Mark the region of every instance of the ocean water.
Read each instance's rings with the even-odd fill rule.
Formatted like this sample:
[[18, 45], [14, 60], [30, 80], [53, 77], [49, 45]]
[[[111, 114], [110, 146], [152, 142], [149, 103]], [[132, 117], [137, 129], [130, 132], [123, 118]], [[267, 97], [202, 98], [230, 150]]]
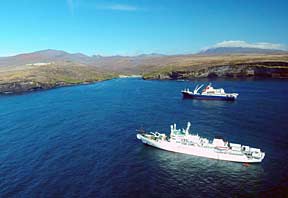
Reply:
[[[241, 94], [236, 102], [187, 100], [182, 99], [180, 90], [188, 86], [193, 89], [197, 82], [162, 81], [146, 81], [139, 79], [116, 79], [89, 85], [68, 87], [14, 96], [0, 96], [0, 198], [23, 197], [34, 198], [45, 197], [110, 197], [235, 197], [283, 194], [287, 193], [288, 175], [288, 80], [221, 80], [213, 81], [215, 87], [223, 87], [227, 91]], [[260, 148], [267, 154], [262, 164], [251, 165], [247, 167], [240, 163], [226, 162], [164, 151], [144, 145], [136, 139], [136, 130], [142, 127], [148, 130], [169, 133], [169, 125], [175, 122], [178, 127], [186, 127], [187, 121], [192, 121], [192, 132], [211, 139], [216, 135], [221, 135], [231, 142], [240, 143]]]

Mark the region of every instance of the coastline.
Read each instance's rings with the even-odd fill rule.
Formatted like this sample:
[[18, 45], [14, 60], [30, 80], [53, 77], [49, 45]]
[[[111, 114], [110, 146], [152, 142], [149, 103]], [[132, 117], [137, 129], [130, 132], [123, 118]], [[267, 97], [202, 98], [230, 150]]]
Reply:
[[12, 67], [4, 67], [0, 68], [0, 95], [4, 95], [19, 94], [27, 92], [31, 92], [50, 89], [60, 87], [88, 84], [111, 79], [117, 77], [116, 73], [100, 71], [100, 70], [94, 67], [86, 66], [82, 65], [56, 64], [52, 64], [48, 65], [44, 65], [29, 67], [24, 66]]
[[141, 78], [144, 80], [187, 80], [210, 79], [218, 79], [216, 78], [230, 79], [288, 79], [288, 56], [282, 56], [270, 55], [273, 57], [255, 56], [239, 56], [228, 57], [230, 56], [193, 57], [189, 62], [185, 62], [181, 57], [181, 64], [177, 61], [172, 64], [163, 60], [158, 64], [154, 61], [149, 64], [136, 66], [131, 70], [122, 68], [116, 71], [103, 68], [94, 67], [87, 65], [76, 64], [67, 62], [63, 63], [54, 63], [29, 66], [25, 65], [19, 66], [10, 66], [0, 67], [0, 95], [8, 95], [45, 90], [62, 87], [89, 84], [117, 78]]
[[[12, 89], [8, 91], [5, 91], [1, 90], [1, 83], [0, 86], [0, 96], [5, 96], [18, 95], [42, 91], [46, 91], [54, 89], [68, 87], [85, 85], [89, 85], [115, 79], [123, 79], [123, 77], [112, 77], [112, 78], [90, 81], [89, 82], [85, 81], [76, 83], [67, 83], [55, 84], [54, 86], [48, 85], [41, 87], [34, 87], [30, 89], [14, 90]], [[139, 78], [145, 80], [154, 80], [159, 81], [157, 80], [163, 81], [167, 80], [178, 81], [186, 81], [201, 80], [222, 79], [235, 79], [233, 80], [242, 79], [259, 79], [263, 80], [276, 79], [280, 79], [284, 80], [288, 79], [288, 77], [279, 78], [269, 77], [259, 77], [255, 76], [243, 77], [219, 77], [211, 78], [207, 77], [185, 78], [174, 79], [170, 78], [165, 78], [160, 79], [154, 78], [144, 78], [143, 76], [137, 75], [137, 77], [124, 77], [125, 79], [130, 78]], [[15, 84], [15, 82], [11, 82], [11, 84]]]
[[256, 62], [254, 63], [248, 63], [250, 64], [245, 63], [224, 65], [217, 65], [206, 67], [207, 68], [196, 69], [192, 67], [172, 68], [174, 69], [164, 68], [143, 75], [143, 79], [164, 80], [187, 80], [202, 79], [209, 78], [207, 79], [220, 78], [238, 79], [241, 78], [281, 78], [288, 79], [288, 62]]
[[[114, 79], [116, 78], [108, 78], [106, 79], [98, 80], [87, 82], [88, 81], [76, 83], [68, 83], [58, 84], [54, 86], [48, 86], [50, 85], [43, 87], [36, 87], [29, 89], [16, 90], [16, 91], [12, 89], [8, 91], [5, 91], [1, 90], [1, 83], [0, 86], [0, 96], [17, 95], [42, 91], [46, 91], [54, 89], [68, 87], [84, 85], [90, 85], [96, 83], [98, 83]], [[10, 83], [12, 84], [16, 83], [14, 82]], [[8, 82], [7, 84], [9, 84]]]

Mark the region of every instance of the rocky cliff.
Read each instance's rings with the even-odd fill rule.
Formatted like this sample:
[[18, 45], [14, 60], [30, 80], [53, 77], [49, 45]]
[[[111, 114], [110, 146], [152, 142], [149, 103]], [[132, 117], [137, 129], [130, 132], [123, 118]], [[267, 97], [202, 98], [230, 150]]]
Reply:
[[201, 69], [193, 69], [193, 67], [188, 67], [176, 68], [169, 70], [171, 71], [166, 71], [160, 70], [149, 73], [144, 74], [143, 77], [145, 79], [169, 79], [173, 80], [182, 79], [207, 78], [215, 78], [219, 77], [224, 78], [240, 78], [255, 77], [278, 78], [288, 78], [288, 62], [254, 62], [250, 63], [243, 63], [222, 65], [212, 66], [205, 67]]
[[60, 65], [52, 63], [54, 64], [42, 65], [27, 65], [15, 67], [0, 67], [0, 94], [7, 94], [27, 92], [50, 89], [52, 88], [72, 85], [81, 84], [85, 84], [103, 80], [110, 79], [116, 77], [116, 74], [111, 73], [107, 73], [101, 72], [96, 68], [80, 65]]

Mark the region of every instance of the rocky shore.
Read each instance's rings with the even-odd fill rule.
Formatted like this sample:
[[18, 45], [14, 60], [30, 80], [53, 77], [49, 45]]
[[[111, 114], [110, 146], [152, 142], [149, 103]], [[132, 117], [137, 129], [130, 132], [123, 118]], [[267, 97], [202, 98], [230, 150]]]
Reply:
[[203, 69], [195, 69], [192, 67], [181, 68], [177, 69], [173, 69], [170, 71], [164, 71], [162, 70], [156, 71], [143, 75], [143, 79], [152, 79], [165, 80], [163, 79], [172, 80], [184, 79], [207, 78], [251, 78], [255, 77], [272, 78], [288, 78], [288, 62], [255, 62], [253, 63], [244, 63], [225, 65], [209, 66]]
[[93, 83], [96, 82], [114, 78], [117, 77], [116, 74], [104, 72], [101, 72], [96, 68], [79, 65], [63, 65], [52, 64], [48, 65], [39, 65], [30, 67], [24, 66], [14, 67], [0, 68], [0, 94], [17, 94], [25, 92], [31, 92], [41, 90], [45, 90], [59, 87], [76, 85]]
[[54, 88], [69, 86], [78, 85], [89, 84], [94, 83], [99, 81], [91, 81], [87, 82], [87, 81], [75, 83], [59, 82], [57, 82], [53, 84], [49, 83], [45, 83], [29, 81], [21, 81], [19, 82], [12, 82], [1, 84], [0, 85], [0, 94], [6, 94], [4, 95], [11, 94], [17, 94], [26, 92], [30, 92], [42, 90], [46, 90]]

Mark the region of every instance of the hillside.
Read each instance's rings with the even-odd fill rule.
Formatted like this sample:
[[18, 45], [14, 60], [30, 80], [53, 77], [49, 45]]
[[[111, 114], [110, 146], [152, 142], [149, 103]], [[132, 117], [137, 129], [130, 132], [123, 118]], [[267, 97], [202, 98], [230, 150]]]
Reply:
[[288, 53], [280, 52], [282, 53], [258, 54], [253, 53], [231, 54], [219, 54], [209, 55], [205, 54], [173, 55], [150, 54], [135, 56], [112, 56], [108, 57], [96, 56], [89, 56], [79, 53], [73, 54], [57, 50], [44, 50], [41, 51], [13, 56], [0, 58], [0, 93], [15, 93], [45, 89], [76, 84], [88, 83], [117, 77], [119, 75], [130, 75], [134, 74], [143, 76], [143, 79], [189, 79], [209, 77], [227, 77], [231, 78], [246, 77], [258, 77], [288, 78]]
[[84, 84], [103, 80], [110, 79], [116, 77], [116, 75], [112, 73], [101, 72], [96, 68], [90, 67], [83, 65], [75, 65], [61, 64], [61, 65], [53, 63], [53, 64], [36, 66], [34, 65], [0, 67], [0, 94], [17, 93], [48, 89], [63, 86], [79, 84]]

